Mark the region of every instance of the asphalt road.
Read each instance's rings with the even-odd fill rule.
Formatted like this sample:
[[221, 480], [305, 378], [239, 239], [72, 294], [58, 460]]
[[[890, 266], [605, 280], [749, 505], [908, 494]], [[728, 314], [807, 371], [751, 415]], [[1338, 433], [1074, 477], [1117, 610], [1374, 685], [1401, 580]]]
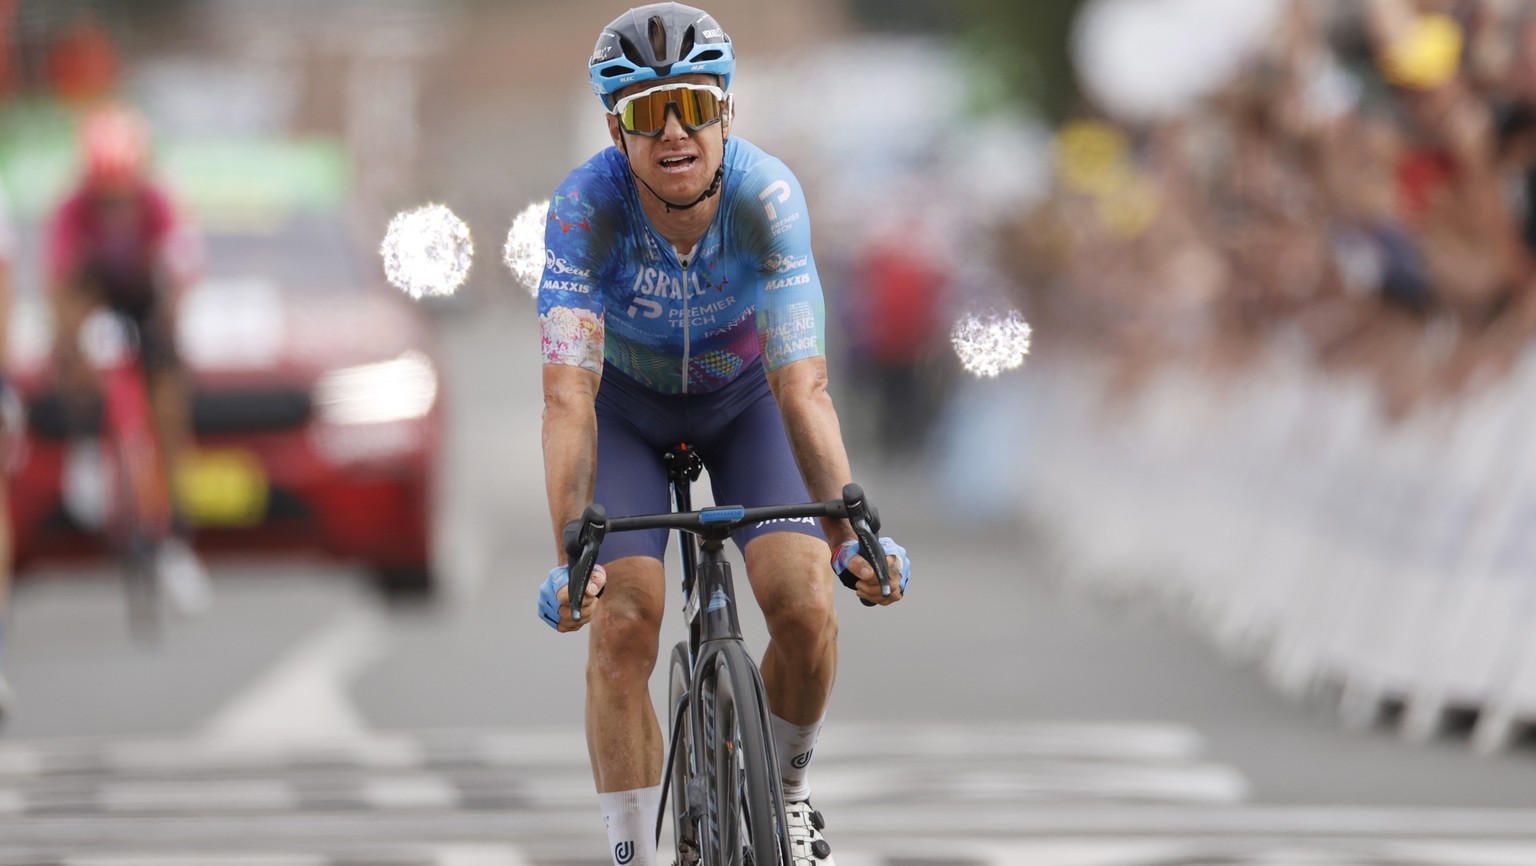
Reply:
[[[534, 592], [552, 557], [542, 495], [536, 329], [529, 299], [513, 297], [440, 315], [451, 418], [441, 535], [445, 599], [432, 609], [386, 609], [350, 569], [320, 562], [216, 561], [216, 605], [198, 620], [171, 622], [161, 646], [146, 649], [129, 640], [119, 587], [108, 569], [37, 572], [19, 587], [4, 661], [19, 702], [0, 739], [0, 863], [449, 863], [602, 862], [602, 838], [581, 738], [583, 638], [553, 634], [534, 617]], [[1049, 541], [1023, 527], [972, 533], [939, 515], [927, 466], [881, 467], [856, 461], [856, 471], [917, 563], [909, 598], [891, 609], [867, 610], [843, 598], [840, 679], [813, 777], [842, 866], [864, 862], [1030, 864], [1497, 864], [1536, 863], [1536, 758], [1526, 750], [1483, 760], [1454, 739], [1411, 748], [1386, 731], [1345, 732], [1326, 708], [1283, 701], [1251, 669], [1227, 663], [1179, 623], [1086, 596], [1059, 569]], [[761, 624], [748, 621], [749, 638], [761, 645]], [[665, 627], [682, 636], [675, 610]]]

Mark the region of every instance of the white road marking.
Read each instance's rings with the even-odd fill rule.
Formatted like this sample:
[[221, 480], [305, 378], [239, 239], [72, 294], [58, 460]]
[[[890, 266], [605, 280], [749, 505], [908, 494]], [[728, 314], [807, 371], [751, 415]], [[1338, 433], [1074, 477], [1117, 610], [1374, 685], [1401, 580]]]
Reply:
[[194, 740], [123, 741], [105, 744], [106, 760], [114, 771], [126, 774], [137, 772], [200, 772], [262, 769], [308, 757], [348, 761], [355, 767], [377, 769], [408, 769], [420, 766], [425, 758], [423, 746], [417, 738], [399, 735], [366, 735], [333, 740], [319, 737], [296, 742], [217, 737]]
[[531, 862], [519, 848], [511, 846], [481, 845], [460, 845], [444, 847], [437, 852], [437, 866], [531, 866]]
[[299, 805], [299, 799], [287, 784], [276, 780], [240, 780], [242, 781], [153, 783], [111, 783], [103, 785], [97, 790], [97, 799], [108, 811], [133, 812], [174, 810], [189, 813], [231, 810], [256, 810], [267, 811], [290, 810]]
[[272, 853], [268, 854], [147, 854], [125, 855], [82, 855], [66, 857], [59, 861], [62, 866], [331, 866], [331, 858], [318, 854], [296, 854]]
[[1245, 777], [1227, 766], [1193, 763], [1163, 766], [1112, 764], [1077, 764], [1060, 761], [1011, 765], [990, 770], [971, 767], [918, 772], [901, 763], [888, 761], [872, 765], [828, 761], [815, 766], [812, 776], [817, 797], [842, 801], [877, 802], [894, 792], [920, 786], [936, 799], [984, 802], [1000, 800], [1044, 802], [1083, 798], [1127, 799], [1183, 802], [1237, 803], [1247, 799], [1251, 789]]
[[1197, 731], [1184, 725], [1159, 723], [1025, 723], [1007, 722], [966, 724], [952, 723], [873, 723], [854, 719], [834, 721], [823, 732], [818, 745], [818, 754], [849, 756], [912, 756], [930, 758], [956, 757], [983, 753], [1001, 758], [1016, 756], [1078, 756], [1109, 760], [1190, 760], [1202, 754], [1206, 744]]
[[41, 758], [36, 749], [26, 745], [7, 745], [0, 745], [0, 777], [32, 775], [38, 771], [41, 765]]
[[346, 693], [347, 686], [360, 670], [384, 653], [387, 646], [387, 628], [374, 613], [345, 614], [291, 651], [242, 693], [227, 703], [204, 728], [203, 740], [216, 744], [294, 742], [326, 740], [341, 741], [366, 734], [366, 726]]
[[25, 811], [27, 803], [25, 796], [20, 791], [13, 789], [0, 789], [0, 814], [18, 815]]
[[365, 781], [362, 787], [362, 800], [377, 809], [410, 809], [421, 808], [452, 809], [460, 803], [459, 790], [447, 780], [437, 776], [424, 775], [371, 778]]

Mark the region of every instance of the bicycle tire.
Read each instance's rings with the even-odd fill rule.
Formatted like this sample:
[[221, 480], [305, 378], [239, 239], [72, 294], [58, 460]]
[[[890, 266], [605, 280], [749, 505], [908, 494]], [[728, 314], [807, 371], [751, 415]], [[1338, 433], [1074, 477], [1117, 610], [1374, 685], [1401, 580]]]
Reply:
[[768, 725], [760, 673], [742, 646], [727, 642], [708, 656], [694, 699], [705, 735], [703, 753], [708, 764], [701, 770], [713, 781], [706, 810], [705, 866], [792, 866], [789, 854], [784, 804]]
[[142, 535], [130, 542], [118, 558], [123, 572], [127, 606], [129, 633], [140, 643], [150, 645], [158, 643], [161, 631], [160, 602], [155, 544]]
[[146, 467], [137, 464], [129, 454], [126, 444], [120, 438], [113, 438], [113, 521], [108, 530], [123, 577], [130, 634], [142, 644], [156, 644], [160, 636], [160, 599], [157, 567], [158, 539], [151, 530], [144, 513], [146, 499], [140, 495], [144, 487]]
[[691, 670], [687, 640], [675, 644], [671, 655], [669, 685], [669, 732], [676, 731], [676, 741], [672, 746], [671, 766], [667, 768], [670, 778], [669, 806], [672, 814], [673, 842], [678, 866], [698, 866], [700, 859], [699, 833], [696, 821], [689, 817], [689, 786], [693, 778], [691, 758], [694, 750], [693, 729], [689, 720], [691, 714], [688, 707], [681, 704], [682, 697], [690, 688]]

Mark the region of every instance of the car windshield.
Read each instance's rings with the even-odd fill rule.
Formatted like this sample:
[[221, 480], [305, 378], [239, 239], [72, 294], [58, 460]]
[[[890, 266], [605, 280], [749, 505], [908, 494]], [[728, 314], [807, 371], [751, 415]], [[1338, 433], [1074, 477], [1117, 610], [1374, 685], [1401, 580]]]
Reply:
[[213, 281], [242, 280], [256, 277], [270, 280], [287, 289], [303, 291], [349, 291], [362, 287], [369, 276], [363, 271], [353, 239], [344, 222], [332, 214], [307, 214], [290, 218], [271, 232], [211, 232], [206, 235], [206, 276]]

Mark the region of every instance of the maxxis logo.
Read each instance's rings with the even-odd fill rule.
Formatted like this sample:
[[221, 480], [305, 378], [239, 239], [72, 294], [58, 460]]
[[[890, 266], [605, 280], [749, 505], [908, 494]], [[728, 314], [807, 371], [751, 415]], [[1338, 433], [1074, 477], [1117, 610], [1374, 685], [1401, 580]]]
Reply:
[[810, 750], [794, 757], [791, 761], [792, 766], [798, 769], [805, 769], [811, 761], [814, 750]]
[[614, 856], [615, 862], [621, 866], [628, 864], [634, 859], [635, 850], [633, 841], [625, 841], [615, 845], [614, 852]]

